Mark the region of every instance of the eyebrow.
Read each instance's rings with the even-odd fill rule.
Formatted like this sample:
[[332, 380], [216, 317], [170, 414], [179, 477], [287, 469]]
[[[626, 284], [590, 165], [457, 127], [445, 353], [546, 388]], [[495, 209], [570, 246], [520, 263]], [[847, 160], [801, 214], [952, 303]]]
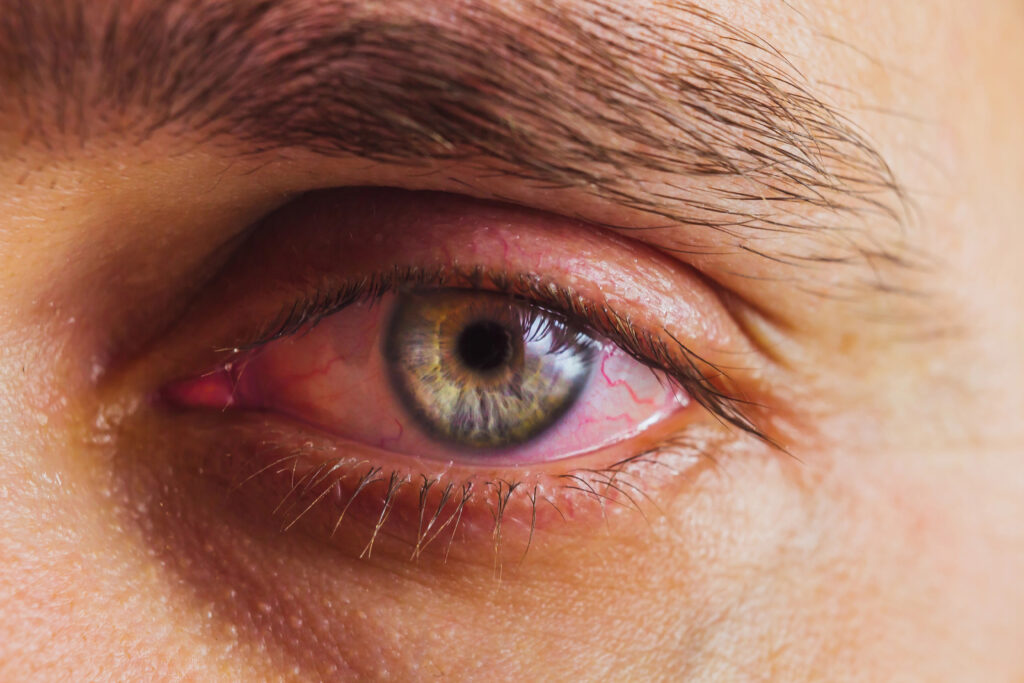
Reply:
[[[513, 176], [540, 188], [576, 188], [674, 225], [696, 226], [734, 236], [738, 248], [784, 263], [878, 264], [907, 261], [895, 245], [907, 213], [906, 195], [882, 156], [842, 114], [819, 98], [783, 54], [758, 37], [689, 2], [671, 2], [670, 21], [652, 22], [606, 0], [556, 6], [536, 0], [511, 4], [457, 3], [443, 11], [419, 14], [399, 3], [262, 0], [223, 3], [200, 0], [92, 3], [82, 0], [54, 3], [19, 0], [0, 16], [0, 74], [8, 85], [7, 108], [19, 106], [28, 143], [114, 134], [142, 140], [162, 130], [242, 144], [249, 154], [300, 147], [316, 153], [413, 166], [447, 161], [471, 164], [481, 172]], [[777, 239], [780, 233], [811, 237], [811, 247], [798, 252]], [[882, 224], [887, 235], [863, 233], [868, 223]], [[684, 251], [689, 244], [681, 238], [671, 243]], [[749, 239], [767, 234], [764, 245]]]

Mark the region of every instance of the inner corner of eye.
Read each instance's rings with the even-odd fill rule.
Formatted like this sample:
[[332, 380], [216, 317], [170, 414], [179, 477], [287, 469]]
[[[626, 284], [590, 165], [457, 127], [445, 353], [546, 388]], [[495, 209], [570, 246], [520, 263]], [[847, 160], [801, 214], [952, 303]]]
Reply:
[[183, 406], [266, 411], [284, 415], [368, 449], [447, 461], [527, 464], [557, 460], [593, 451], [640, 434], [673, 415], [690, 401], [681, 391], [624, 350], [541, 307], [504, 294], [460, 289], [424, 289], [390, 294], [377, 305], [352, 305], [332, 314], [299, 335], [274, 340], [212, 372], [174, 385], [171, 394]]

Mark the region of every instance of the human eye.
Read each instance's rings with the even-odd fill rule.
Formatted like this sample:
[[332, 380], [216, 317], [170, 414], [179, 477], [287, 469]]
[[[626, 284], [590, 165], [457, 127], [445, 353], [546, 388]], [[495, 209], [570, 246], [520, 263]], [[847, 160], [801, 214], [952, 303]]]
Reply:
[[613, 447], [659, 426], [691, 404], [681, 382], [645, 364], [593, 328], [581, 314], [571, 316], [510, 291], [495, 294], [495, 280], [511, 291], [527, 291], [533, 282], [502, 273], [462, 275], [443, 270], [416, 276], [421, 283], [475, 282], [490, 289], [408, 286], [408, 272], [390, 272], [343, 284], [341, 292], [328, 292], [300, 305], [269, 341], [257, 341], [213, 370], [170, 386], [166, 394], [179, 405], [266, 411], [288, 415], [346, 440], [350, 449], [381, 458], [392, 453], [472, 466], [501, 464], [515, 468], [578, 456]]
[[449, 194], [361, 188], [306, 194], [260, 221], [159, 347], [142, 383], [153, 388], [151, 433], [175, 434], [178, 461], [218, 477], [230, 491], [290, 529], [301, 525], [365, 556], [381, 544], [418, 557], [432, 545], [474, 553], [501, 528], [502, 547], [528, 548], [537, 530], [622, 517], [644, 519], [656, 509], [657, 493], [712, 462], [722, 445], [753, 435], [768, 438], [757, 424], [756, 386], [745, 378], [753, 349], [716, 293], [690, 270], [638, 243], [584, 223], [541, 212]]

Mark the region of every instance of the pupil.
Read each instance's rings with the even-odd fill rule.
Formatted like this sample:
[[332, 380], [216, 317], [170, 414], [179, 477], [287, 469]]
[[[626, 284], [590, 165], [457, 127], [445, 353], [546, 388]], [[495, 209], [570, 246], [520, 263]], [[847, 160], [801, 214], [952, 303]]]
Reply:
[[512, 339], [507, 329], [498, 323], [491, 321], [480, 321], [468, 325], [459, 335], [456, 346], [458, 355], [461, 360], [468, 368], [480, 372], [492, 371], [507, 363], [511, 358], [513, 351]]

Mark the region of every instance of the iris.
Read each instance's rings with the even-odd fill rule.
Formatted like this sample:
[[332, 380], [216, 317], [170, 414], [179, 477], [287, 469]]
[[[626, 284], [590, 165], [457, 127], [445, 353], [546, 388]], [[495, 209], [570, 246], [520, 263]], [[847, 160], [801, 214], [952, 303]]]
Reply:
[[384, 351], [392, 385], [407, 411], [433, 436], [457, 446], [475, 449], [500, 449], [527, 443], [555, 424], [572, 407], [590, 379], [598, 346], [587, 334], [559, 316], [536, 305], [502, 295], [451, 289], [439, 289], [400, 294], [385, 334]]

